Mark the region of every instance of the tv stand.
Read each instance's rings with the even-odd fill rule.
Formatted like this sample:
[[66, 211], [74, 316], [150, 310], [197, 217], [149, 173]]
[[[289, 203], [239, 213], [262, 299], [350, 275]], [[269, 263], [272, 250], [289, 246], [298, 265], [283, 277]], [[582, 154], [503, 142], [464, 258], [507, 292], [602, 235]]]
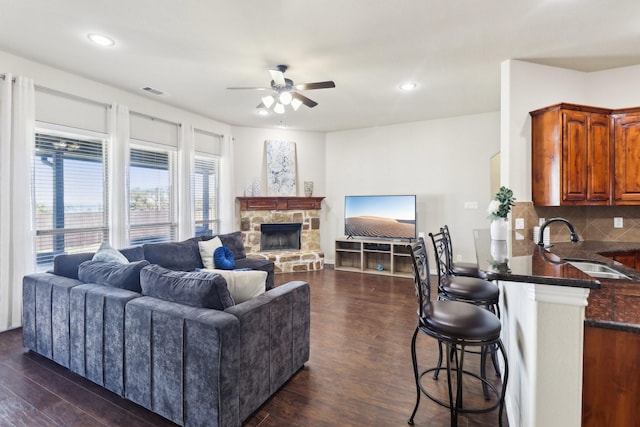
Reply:
[[335, 244], [335, 270], [373, 274], [412, 278], [413, 276], [410, 252], [407, 247], [408, 243], [388, 240], [371, 240], [355, 239], [351, 236], [343, 239], [336, 239]]

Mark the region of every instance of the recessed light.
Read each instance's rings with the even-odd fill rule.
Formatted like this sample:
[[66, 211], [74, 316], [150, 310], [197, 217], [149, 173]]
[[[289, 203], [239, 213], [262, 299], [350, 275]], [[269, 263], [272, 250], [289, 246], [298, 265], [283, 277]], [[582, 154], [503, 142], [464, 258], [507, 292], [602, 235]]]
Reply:
[[417, 83], [413, 83], [409, 82], [411, 83], [405, 83], [400, 85], [400, 89], [404, 90], [405, 91], [410, 91], [416, 88], [417, 87]]
[[106, 46], [106, 47], [115, 45], [115, 41], [109, 37], [101, 34], [93, 33], [91, 33], [87, 35], [88, 39], [97, 44], [101, 46]]

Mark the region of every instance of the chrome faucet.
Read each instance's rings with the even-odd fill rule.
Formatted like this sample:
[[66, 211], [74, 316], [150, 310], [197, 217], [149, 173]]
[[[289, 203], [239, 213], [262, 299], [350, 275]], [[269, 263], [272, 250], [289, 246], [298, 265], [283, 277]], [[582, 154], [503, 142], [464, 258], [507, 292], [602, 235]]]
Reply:
[[544, 232], [545, 228], [550, 224], [554, 222], [563, 222], [569, 228], [570, 232], [570, 238], [571, 242], [576, 243], [580, 240], [576, 232], [574, 227], [568, 220], [563, 218], [558, 217], [556, 218], [552, 218], [548, 220], [540, 226], [539, 234], [539, 238], [538, 245], [544, 247], [544, 240], [543, 242]]

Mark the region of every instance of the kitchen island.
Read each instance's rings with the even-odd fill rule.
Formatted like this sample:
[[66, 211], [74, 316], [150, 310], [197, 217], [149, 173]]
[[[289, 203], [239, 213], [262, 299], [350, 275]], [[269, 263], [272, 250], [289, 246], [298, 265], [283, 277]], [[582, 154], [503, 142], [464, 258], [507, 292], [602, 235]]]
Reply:
[[[609, 252], [640, 249], [640, 243], [600, 242], [556, 243], [550, 248], [544, 249], [515, 232], [505, 241], [491, 241], [488, 230], [475, 230], [474, 235], [478, 265], [488, 278], [497, 282], [501, 288], [502, 338], [507, 349], [511, 375], [509, 379], [506, 402], [510, 425], [522, 427], [539, 426], [626, 425], [610, 422], [609, 408], [611, 404], [603, 399], [615, 400], [620, 393], [606, 391], [607, 384], [614, 382], [608, 377], [619, 369], [607, 370], [618, 357], [624, 358], [625, 354], [611, 345], [636, 341], [640, 350], [640, 326], [638, 304], [640, 300], [640, 273], [599, 254]], [[592, 277], [567, 262], [567, 260], [588, 260], [604, 264], [627, 276], [629, 280], [614, 280]], [[628, 387], [637, 387], [636, 371], [622, 371], [619, 375], [626, 375]], [[616, 337], [615, 334], [631, 334], [632, 339]], [[617, 406], [613, 412], [620, 414], [627, 409]], [[583, 384], [585, 397], [585, 403], [583, 412]], [[637, 297], [629, 303], [629, 295]], [[583, 383], [583, 365], [586, 379]]]

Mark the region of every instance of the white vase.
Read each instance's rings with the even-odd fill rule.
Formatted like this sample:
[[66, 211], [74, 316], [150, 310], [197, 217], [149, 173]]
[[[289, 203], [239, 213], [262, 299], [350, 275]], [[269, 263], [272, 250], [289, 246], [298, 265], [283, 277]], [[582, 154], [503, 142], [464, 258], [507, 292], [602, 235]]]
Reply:
[[490, 235], [492, 240], [507, 240], [508, 230], [508, 222], [505, 218], [501, 218], [492, 221], [490, 225]]
[[311, 197], [313, 192], [313, 182], [311, 181], [305, 181], [304, 184], [304, 192], [306, 197]]

